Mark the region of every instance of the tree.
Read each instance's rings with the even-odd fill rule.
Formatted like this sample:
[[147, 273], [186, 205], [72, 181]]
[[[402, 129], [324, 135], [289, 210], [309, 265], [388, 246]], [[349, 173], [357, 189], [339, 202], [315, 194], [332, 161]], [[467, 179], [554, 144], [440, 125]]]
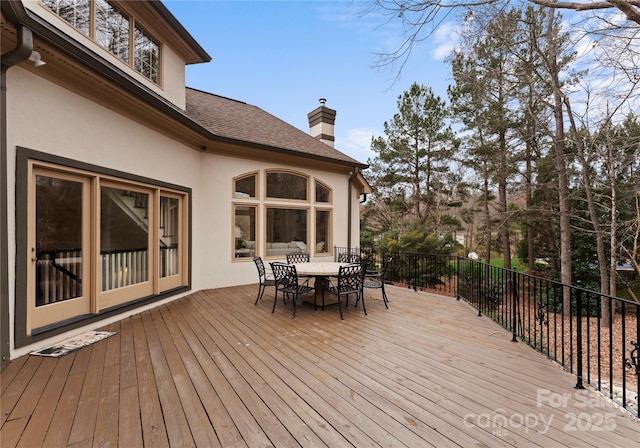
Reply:
[[[457, 115], [461, 117], [468, 130], [475, 133], [477, 139], [470, 140], [481, 142], [471, 153], [481, 158], [485, 198], [488, 197], [488, 181], [489, 171], [495, 178], [498, 189], [499, 230], [501, 238], [505, 269], [511, 269], [511, 254], [510, 221], [508, 208], [507, 187], [509, 179], [515, 170], [512, 166], [513, 140], [513, 130], [520, 125], [520, 118], [511, 104], [516, 97], [519, 81], [514, 70], [517, 62], [514, 55], [514, 47], [518, 45], [518, 25], [521, 14], [517, 9], [510, 12], [496, 15], [489, 14], [475, 21], [464, 37], [460, 50], [455, 52], [452, 61], [453, 76], [456, 83], [449, 91]], [[489, 229], [491, 217], [487, 210], [487, 203], [485, 199], [485, 224]], [[490, 243], [487, 247], [487, 259], [489, 259]]]
[[[571, 54], [567, 51], [566, 40], [560, 32], [560, 17], [552, 10], [546, 13], [546, 24], [539, 39], [535, 39], [537, 54], [541, 56], [543, 63], [541, 67], [552, 91], [552, 101], [550, 105], [554, 119], [553, 127], [551, 131], [553, 142], [554, 158], [558, 175], [559, 226], [560, 234], [560, 279], [563, 284], [570, 285], [572, 280], [571, 264], [572, 260], [571, 249], [571, 225], [569, 201], [570, 196], [567, 169], [567, 160], [565, 126], [565, 113], [564, 104], [565, 94], [564, 89], [566, 85], [561, 76], [571, 58]], [[570, 292], [565, 288], [563, 295], [563, 309], [565, 313], [570, 313]]]
[[409, 90], [398, 97], [398, 111], [389, 122], [384, 123], [385, 137], [373, 138], [371, 148], [377, 155], [370, 168], [373, 174], [371, 181], [379, 200], [384, 198], [385, 206], [403, 207], [409, 221], [415, 220], [422, 225], [431, 224], [436, 229], [441, 214], [437, 209], [443, 202], [439, 200], [444, 184], [443, 177], [447, 171], [447, 161], [453, 157], [454, 136], [447, 122], [449, 112], [445, 101], [434, 95], [430, 88], [413, 83]]

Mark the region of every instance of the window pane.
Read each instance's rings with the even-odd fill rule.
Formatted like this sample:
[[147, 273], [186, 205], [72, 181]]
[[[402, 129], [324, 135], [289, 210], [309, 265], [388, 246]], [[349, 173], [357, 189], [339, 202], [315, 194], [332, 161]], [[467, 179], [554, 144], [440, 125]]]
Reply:
[[90, 13], [89, 0], [43, 0], [43, 4], [54, 12], [74, 27], [86, 35], [89, 35]]
[[256, 175], [252, 175], [237, 180], [235, 183], [235, 197], [256, 197]]
[[148, 212], [149, 194], [115, 188], [101, 187], [100, 242], [101, 266], [101, 292], [148, 281], [148, 260], [149, 252], [148, 219]]
[[316, 243], [315, 252], [316, 254], [329, 252], [330, 238], [330, 225], [331, 211], [316, 211]]
[[82, 278], [83, 248], [82, 244], [83, 234], [83, 185], [79, 182], [43, 176], [36, 176], [36, 254], [37, 261], [36, 270], [36, 307], [82, 296]]
[[330, 201], [330, 190], [326, 187], [320, 183], [316, 182], [316, 202], [329, 203]]
[[129, 20], [124, 16], [105, 0], [96, 0], [96, 34], [95, 38], [98, 43], [125, 62], [129, 61], [129, 33], [130, 27]]
[[283, 256], [288, 253], [301, 252], [308, 252], [307, 243], [307, 210], [295, 209], [267, 208], [267, 241], [266, 256]]
[[180, 218], [180, 199], [160, 196], [160, 239], [159, 243], [160, 247], [160, 278], [176, 275], [179, 273], [180, 235], [179, 216]]
[[267, 173], [267, 197], [272, 198], [278, 198], [304, 200], [307, 200], [307, 178], [305, 177], [289, 173]]
[[142, 30], [136, 27], [134, 30], [134, 69], [156, 83], [159, 81], [159, 45], [155, 42]]
[[234, 236], [235, 258], [241, 258], [248, 257], [252, 258], [255, 256], [256, 244], [256, 206], [243, 206], [235, 205], [235, 221]]

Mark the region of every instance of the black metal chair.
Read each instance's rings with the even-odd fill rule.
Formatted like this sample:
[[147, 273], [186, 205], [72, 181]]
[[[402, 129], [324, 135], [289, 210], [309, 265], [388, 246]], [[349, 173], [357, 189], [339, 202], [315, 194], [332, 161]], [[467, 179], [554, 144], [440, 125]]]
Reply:
[[343, 252], [338, 255], [338, 262], [345, 263], [356, 264], [360, 264], [361, 262], [361, 258], [359, 254], [351, 252]]
[[363, 278], [361, 265], [357, 264], [352, 265], [344, 266], [340, 267], [336, 285], [330, 286], [328, 290], [332, 294], [337, 295], [341, 319], [343, 319], [343, 314], [341, 300], [341, 296], [346, 296], [345, 303], [345, 307], [348, 306], [349, 295], [356, 294], [356, 304], [361, 297], [365, 315], [367, 314], [364, 299], [362, 292]]
[[[383, 301], [386, 308], [388, 309], [388, 300], [387, 295], [385, 289], [385, 281], [387, 270], [392, 261], [392, 257], [388, 257], [383, 263], [382, 269], [378, 270], [369, 270], [366, 266], [363, 272], [363, 288], [377, 289], [381, 289]], [[356, 304], [357, 307], [357, 301]]]
[[[299, 263], [306, 263], [310, 262], [310, 254], [308, 253], [292, 253], [286, 255], [287, 262], [288, 264]], [[302, 274], [298, 276], [301, 278], [309, 278], [313, 276], [305, 275]]]
[[[292, 318], [295, 318], [298, 299], [300, 295], [314, 291], [313, 287], [309, 286], [309, 277], [301, 283], [297, 274], [295, 266], [289, 264], [278, 262], [273, 262], [271, 265], [272, 270], [275, 280], [275, 292], [274, 303], [272, 313], [275, 311], [277, 300], [278, 291], [282, 291], [284, 303], [286, 304], [286, 296], [293, 296], [293, 311]], [[316, 301], [314, 296], [314, 306], [317, 306]]]
[[275, 286], [275, 280], [272, 272], [267, 272], [264, 264], [262, 259], [258, 256], [253, 259], [258, 271], [259, 277], [259, 289], [255, 304], [255, 306], [262, 297], [267, 286]]
[[309, 253], [289, 253], [291, 254], [286, 254], [286, 259], [288, 264], [299, 263], [310, 262], [310, 257]]

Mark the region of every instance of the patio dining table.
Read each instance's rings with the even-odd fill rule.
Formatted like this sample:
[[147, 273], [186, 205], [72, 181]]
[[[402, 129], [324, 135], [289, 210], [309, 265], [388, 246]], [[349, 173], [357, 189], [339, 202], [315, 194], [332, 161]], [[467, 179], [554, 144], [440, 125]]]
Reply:
[[329, 302], [324, 301], [324, 292], [328, 287], [328, 277], [340, 275], [339, 274], [340, 267], [349, 265], [349, 263], [319, 261], [321, 262], [313, 262], [293, 263], [296, 269], [297, 275], [314, 276], [315, 278], [315, 283], [314, 285], [316, 298], [321, 293], [323, 300], [323, 305], [328, 305], [337, 303], [337, 298], [333, 299]]
[[313, 276], [319, 277], [338, 276], [340, 267], [349, 265], [348, 263], [334, 262], [328, 262], [322, 261], [320, 262], [310, 262], [296, 263], [292, 264], [296, 267], [296, 272], [300, 275]]

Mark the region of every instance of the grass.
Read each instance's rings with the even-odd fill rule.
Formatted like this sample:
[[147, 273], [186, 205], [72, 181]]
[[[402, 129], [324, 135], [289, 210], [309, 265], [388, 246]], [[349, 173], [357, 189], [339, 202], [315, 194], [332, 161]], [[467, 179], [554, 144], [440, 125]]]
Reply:
[[[511, 269], [520, 272], [525, 272], [529, 267], [525, 264], [521, 263], [520, 258], [516, 257], [511, 257]], [[490, 265], [502, 268], [504, 268], [504, 258], [492, 258], [490, 261]], [[483, 261], [481, 258], [479, 261]]]

